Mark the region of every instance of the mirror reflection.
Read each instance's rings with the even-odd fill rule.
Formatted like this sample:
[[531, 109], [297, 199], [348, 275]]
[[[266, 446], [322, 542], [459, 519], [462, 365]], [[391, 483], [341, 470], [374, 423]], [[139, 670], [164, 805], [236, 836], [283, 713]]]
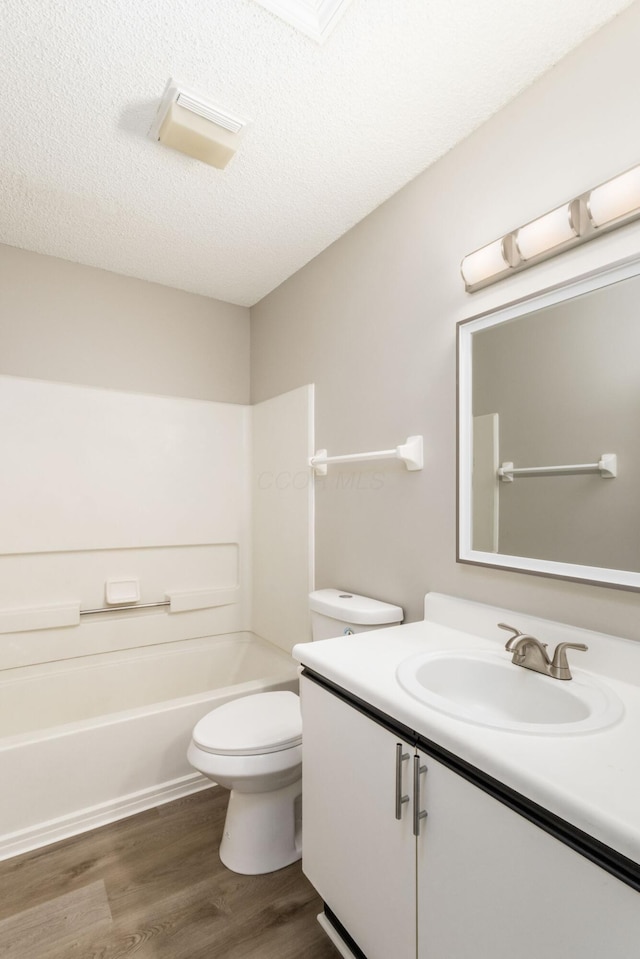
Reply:
[[[640, 267], [636, 264], [580, 282], [460, 325], [460, 450], [459, 559], [640, 587], [640, 572], [640, 506], [636, 492], [640, 475]], [[620, 571], [621, 575], [605, 574], [603, 570]]]

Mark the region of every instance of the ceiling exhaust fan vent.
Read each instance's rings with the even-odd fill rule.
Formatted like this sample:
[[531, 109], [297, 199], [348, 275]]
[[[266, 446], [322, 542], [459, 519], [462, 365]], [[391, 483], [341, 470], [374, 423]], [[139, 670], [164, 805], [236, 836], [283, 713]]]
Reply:
[[220, 169], [224, 169], [236, 151], [248, 121], [233, 115], [194, 92], [180, 87], [174, 80], [169, 79], [149, 134], [152, 139], [180, 152]]
[[180, 91], [177, 95], [175, 102], [182, 107], [201, 117], [214, 123], [235, 134], [239, 133], [247, 123], [226, 113], [209, 103], [184, 92]]

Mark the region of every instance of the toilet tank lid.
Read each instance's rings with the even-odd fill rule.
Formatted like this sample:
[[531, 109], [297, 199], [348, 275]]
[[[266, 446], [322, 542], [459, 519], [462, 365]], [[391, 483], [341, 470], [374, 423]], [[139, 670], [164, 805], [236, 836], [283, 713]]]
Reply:
[[398, 623], [402, 622], [404, 614], [401, 607], [339, 589], [329, 588], [314, 591], [309, 594], [309, 607], [311, 611], [342, 621], [359, 625], [378, 625]]

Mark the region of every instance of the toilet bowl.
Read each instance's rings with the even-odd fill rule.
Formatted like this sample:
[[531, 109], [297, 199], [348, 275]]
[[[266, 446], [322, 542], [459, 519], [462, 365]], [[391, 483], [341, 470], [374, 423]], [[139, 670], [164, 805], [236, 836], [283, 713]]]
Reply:
[[[302, 725], [299, 699], [293, 692], [277, 691], [251, 695], [229, 702], [208, 713], [195, 725], [187, 757], [192, 766], [208, 778], [231, 791], [219, 854], [222, 861], [230, 870], [244, 874], [262, 874], [283, 868], [301, 857]], [[325, 589], [312, 592], [309, 598], [313, 640], [380, 628], [402, 622], [403, 610], [399, 607], [335, 589]]]
[[212, 780], [231, 791], [219, 854], [222, 862], [233, 871], [244, 874], [260, 874], [275, 871], [299, 859], [301, 855], [301, 810], [302, 728], [299, 699], [293, 692], [278, 691], [252, 695], [232, 701], [211, 711], [195, 725], [187, 756], [191, 765]]

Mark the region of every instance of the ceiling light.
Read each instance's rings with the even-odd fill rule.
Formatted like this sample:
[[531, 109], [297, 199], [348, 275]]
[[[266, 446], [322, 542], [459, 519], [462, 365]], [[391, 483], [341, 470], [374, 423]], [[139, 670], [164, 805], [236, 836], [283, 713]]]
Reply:
[[352, 0], [255, 0], [263, 7], [305, 34], [320, 44], [324, 43], [350, 4]]
[[591, 221], [596, 228], [600, 227], [635, 213], [640, 213], [640, 165], [608, 181], [592, 190], [587, 201], [587, 207]]
[[151, 138], [167, 146], [219, 169], [224, 169], [237, 150], [247, 121], [232, 115], [199, 95], [178, 86], [171, 78], [168, 83], [149, 134]]

